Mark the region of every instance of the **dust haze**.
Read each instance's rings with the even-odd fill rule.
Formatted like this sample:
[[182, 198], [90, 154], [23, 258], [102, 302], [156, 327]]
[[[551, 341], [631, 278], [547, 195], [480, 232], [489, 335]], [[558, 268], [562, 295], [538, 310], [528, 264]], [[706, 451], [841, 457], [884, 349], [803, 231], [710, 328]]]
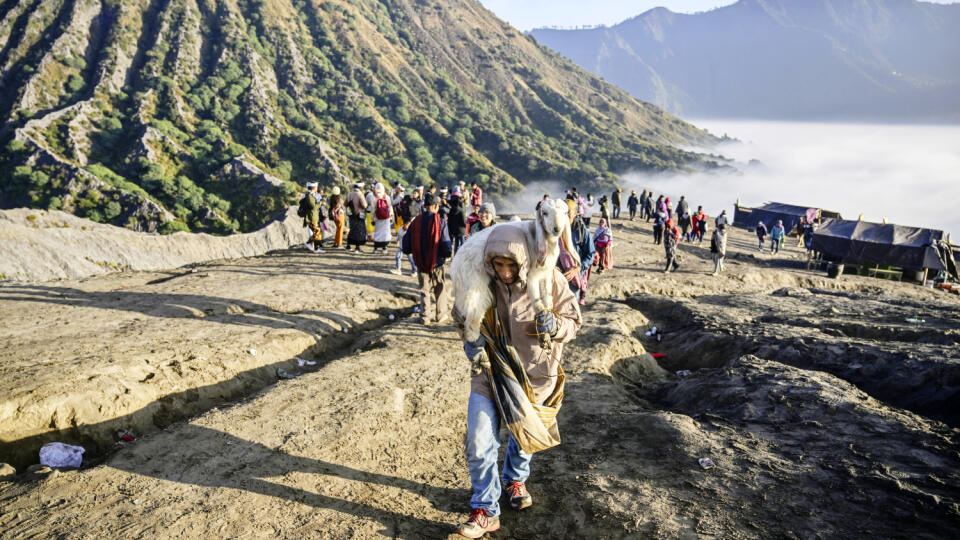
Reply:
[[960, 126], [883, 125], [740, 121], [694, 120], [694, 124], [720, 135], [726, 134], [743, 142], [726, 144], [711, 151], [735, 160], [740, 173], [728, 174], [660, 175], [624, 174], [624, 189], [650, 189], [673, 196], [686, 195], [694, 209], [700, 204], [713, 216], [725, 207], [730, 214], [736, 200], [749, 207], [772, 201], [824, 208], [841, 212], [844, 218], [855, 219], [862, 213], [865, 220], [879, 222], [886, 217], [889, 222], [945, 230], [955, 243], [960, 237], [960, 213], [956, 210], [960, 195]]

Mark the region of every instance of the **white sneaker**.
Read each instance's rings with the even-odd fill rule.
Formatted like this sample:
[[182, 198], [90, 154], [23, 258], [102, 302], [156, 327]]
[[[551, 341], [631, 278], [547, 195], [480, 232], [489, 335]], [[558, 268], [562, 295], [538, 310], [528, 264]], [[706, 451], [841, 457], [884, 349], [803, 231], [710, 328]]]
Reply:
[[313, 247], [311, 242], [307, 242], [303, 244], [304, 247], [309, 250], [313, 250]]
[[325, 251], [321, 249], [318, 248], [313, 250], [314, 253], [321, 254], [325, 253]]
[[399, 269], [394, 268], [389, 271], [391, 274], [398, 275], [402, 275], [402, 271]]

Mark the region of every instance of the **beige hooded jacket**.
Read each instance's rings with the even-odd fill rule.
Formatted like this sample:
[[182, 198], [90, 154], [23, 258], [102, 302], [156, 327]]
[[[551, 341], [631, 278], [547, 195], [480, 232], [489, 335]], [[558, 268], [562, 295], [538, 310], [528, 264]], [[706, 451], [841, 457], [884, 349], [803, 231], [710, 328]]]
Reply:
[[[536, 311], [529, 299], [526, 288], [526, 279], [530, 264], [524, 234], [519, 228], [507, 226], [501, 226], [492, 231], [487, 241], [484, 254], [485, 270], [493, 281], [497, 308], [510, 333], [511, 341], [532, 385], [537, 403], [541, 403], [553, 393], [564, 344], [574, 339], [581, 325], [581, 314], [575, 298], [562, 274], [554, 268], [553, 290], [554, 310], [557, 315], [558, 330], [552, 341], [551, 351], [544, 351], [539, 345], [535, 322]], [[491, 262], [494, 257], [503, 257], [515, 260], [519, 267], [518, 279], [515, 283], [508, 285], [499, 280]], [[487, 377], [483, 374], [473, 375], [471, 382], [471, 391], [492, 399], [492, 394]]]

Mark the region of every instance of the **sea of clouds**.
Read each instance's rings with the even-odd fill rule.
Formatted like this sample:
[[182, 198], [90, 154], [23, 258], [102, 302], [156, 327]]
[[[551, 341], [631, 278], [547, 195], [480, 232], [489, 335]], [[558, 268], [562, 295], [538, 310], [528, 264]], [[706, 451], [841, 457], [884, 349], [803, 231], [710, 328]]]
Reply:
[[713, 215], [726, 208], [731, 215], [735, 201], [750, 206], [778, 202], [816, 207], [839, 211], [846, 219], [856, 219], [861, 213], [866, 221], [881, 222], [884, 218], [893, 223], [939, 229], [951, 234], [952, 243], [960, 242], [960, 126], [884, 125], [750, 121], [694, 120], [694, 124], [720, 135], [726, 134], [741, 141], [722, 145], [708, 151], [733, 159], [740, 172], [732, 174], [624, 174], [624, 190], [648, 188], [674, 197], [685, 194], [693, 206], [702, 205], [708, 214]]

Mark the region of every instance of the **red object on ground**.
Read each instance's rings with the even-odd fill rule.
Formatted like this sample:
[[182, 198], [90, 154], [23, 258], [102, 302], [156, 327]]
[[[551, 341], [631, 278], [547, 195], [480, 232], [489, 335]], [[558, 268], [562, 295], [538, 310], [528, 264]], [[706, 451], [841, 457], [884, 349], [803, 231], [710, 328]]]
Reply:
[[651, 353], [651, 356], [656, 359], [660, 359], [665, 357], [665, 354], [663, 353]]

